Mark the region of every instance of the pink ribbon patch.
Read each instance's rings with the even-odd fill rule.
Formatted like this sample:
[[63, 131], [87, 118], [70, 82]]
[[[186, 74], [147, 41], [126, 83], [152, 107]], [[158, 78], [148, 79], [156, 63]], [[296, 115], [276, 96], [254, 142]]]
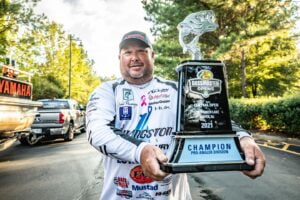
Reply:
[[146, 100], [146, 96], [144, 94], [141, 98], [141, 102], [142, 100], [141, 105], [142, 106], [146, 106], [147, 105]]

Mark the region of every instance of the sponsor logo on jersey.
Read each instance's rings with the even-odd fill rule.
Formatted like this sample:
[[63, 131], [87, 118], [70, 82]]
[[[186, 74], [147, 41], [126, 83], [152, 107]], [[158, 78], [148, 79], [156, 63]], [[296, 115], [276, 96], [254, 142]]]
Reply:
[[134, 96], [132, 90], [130, 89], [123, 88], [123, 100], [128, 101], [134, 100]]
[[131, 102], [125, 101], [127, 102], [119, 102], [120, 107], [121, 106], [125, 106], [123, 105], [128, 106], [134, 106], [132, 107], [139, 105], [137, 103]]
[[170, 190], [160, 192], [156, 192], [155, 195], [156, 196], [169, 196], [171, 192], [171, 189], [168, 189]]
[[[152, 112], [152, 106], [148, 106], [147, 111], [146, 113], [140, 115], [140, 120], [139, 120], [137, 125], [135, 129], [134, 128], [134, 132], [141, 132], [148, 129], [147, 125], [148, 123], [149, 118]], [[139, 139], [143, 139], [143, 138], [138, 136], [134, 136], [135, 138]], [[144, 137], [145, 140], [143, 141], [149, 142], [149, 140], [150, 139], [146, 138]], [[131, 136], [132, 136], [134, 135], [127, 133], [129, 132], [125, 131], [125, 134], [129, 134]], [[149, 139], [147, 140], [145, 139]]]
[[150, 102], [149, 105], [161, 104], [166, 103], [170, 103], [170, 100], [160, 100], [158, 101]]
[[132, 107], [130, 106], [123, 106], [119, 108], [119, 114], [120, 120], [130, 120], [132, 116]]
[[153, 182], [153, 179], [149, 177], [145, 176], [140, 165], [137, 166], [132, 169], [131, 168], [130, 175], [131, 179], [135, 181], [137, 183], [142, 184], [149, 183]]
[[164, 127], [162, 128], [158, 128], [143, 130], [132, 130], [134, 131], [127, 130], [123, 130], [122, 133], [128, 135], [129, 135], [137, 139], [141, 139], [143, 140], [148, 139], [152, 137], [156, 137], [171, 136], [174, 134], [172, 130], [174, 129], [171, 127]]
[[162, 93], [161, 94], [157, 94], [153, 95], [149, 94], [149, 96], [148, 96], [150, 101], [153, 100], [155, 100], [166, 99], [170, 97], [170, 94], [166, 94]]
[[117, 160], [117, 163], [120, 164], [136, 164], [136, 163], [129, 161]]
[[121, 190], [117, 189], [117, 193], [115, 193], [119, 196], [124, 197], [127, 199], [132, 198], [132, 191], [126, 190]]
[[164, 150], [168, 150], [169, 148], [169, 144], [157, 144], [159, 145], [155, 145], [157, 146], [161, 149]]
[[145, 192], [143, 192], [143, 193], [138, 195], [136, 198], [137, 199], [143, 199], [150, 200], [154, 200], [154, 199], [149, 193]]
[[154, 89], [149, 91], [148, 94], [162, 93], [168, 92], [169, 88], [163, 88], [161, 89]]
[[129, 184], [129, 181], [124, 177], [114, 177], [114, 184], [122, 188], [128, 188]]
[[136, 191], [145, 190], [150, 190], [154, 191], [158, 190], [158, 186], [157, 184], [155, 185], [132, 185], [132, 190]]
[[157, 111], [155, 110], [161, 111], [162, 110], [171, 109], [171, 107], [167, 105], [162, 106], [158, 105], [160, 106], [154, 106], [154, 110]]

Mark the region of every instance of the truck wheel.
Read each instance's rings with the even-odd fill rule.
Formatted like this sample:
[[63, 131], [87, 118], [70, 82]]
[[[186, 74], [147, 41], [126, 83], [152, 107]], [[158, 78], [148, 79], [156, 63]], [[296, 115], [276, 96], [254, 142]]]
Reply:
[[72, 141], [74, 137], [74, 125], [71, 123], [70, 122], [69, 128], [64, 138], [65, 141]]
[[44, 136], [43, 135], [39, 136], [35, 134], [32, 134], [31, 132], [27, 138], [27, 143], [31, 146], [33, 146], [40, 143], [40, 140], [43, 139]]
[[22, 145], [25, 145], [34, 146], [34, 145], [39, 143], [39, 142], [42, 138], [42, 136], [38, 137], [35, 135], [31, 133], [29, 135], [21, 137], [19, 140]]

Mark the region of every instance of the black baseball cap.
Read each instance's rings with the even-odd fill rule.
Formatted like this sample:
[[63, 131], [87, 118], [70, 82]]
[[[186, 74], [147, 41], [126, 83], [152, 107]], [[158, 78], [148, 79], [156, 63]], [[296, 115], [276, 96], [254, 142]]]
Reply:
[[125, 46], [128, 41], [132, 40], [136, 40], [140, 41], [146, 45], [148, 47], [152, 49], [152, 45], [149, 39], [145, 33], [138, 31], [133, 31], [126, 33], [122, 38], [121, 43], [120, 41], [119, 48], [120, 50]]

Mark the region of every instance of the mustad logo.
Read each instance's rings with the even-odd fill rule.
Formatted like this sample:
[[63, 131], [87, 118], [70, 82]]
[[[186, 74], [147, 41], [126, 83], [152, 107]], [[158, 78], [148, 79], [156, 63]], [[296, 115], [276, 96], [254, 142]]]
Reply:
[[155, 191], [158, 190], [158, 185], [156, 184], [157, 185], [152, 186], [154, 185], [132, 185], [132, 190], [136, 191], [145, 190], [151, 190]]

